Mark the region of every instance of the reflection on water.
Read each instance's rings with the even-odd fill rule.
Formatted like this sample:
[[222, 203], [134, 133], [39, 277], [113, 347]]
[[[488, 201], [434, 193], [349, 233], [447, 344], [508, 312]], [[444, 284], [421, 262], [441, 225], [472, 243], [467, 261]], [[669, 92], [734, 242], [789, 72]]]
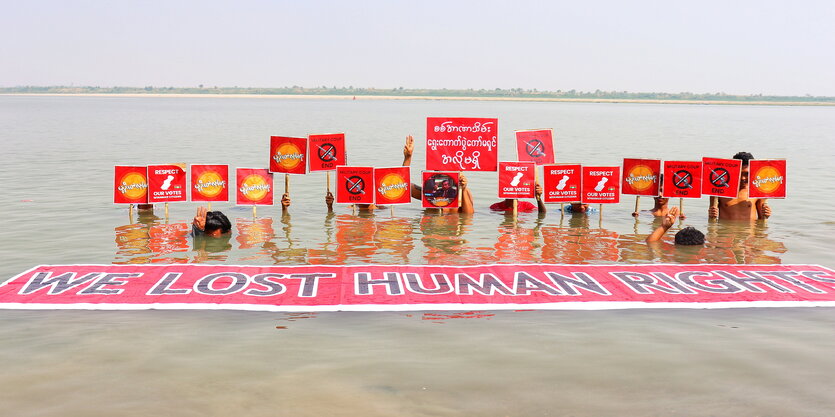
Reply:
[[508, 263], [553, 263], [578, 264], [635, 263], [781, 263], [781, 255], [787, 252], [785, 244], [770, 237], [767, 222], [710, 221], [705, 227], [706, 245], [697, 247], [673, 245], [673, 236], [679, 229], [692, 224], [683, 221], [672, 227], [661, 242], [649, 245], [643, 240], [661, 221], [656, 218], [636, 218], [631, 233], [620, 233], [607, 229], [602, 215], [594, 213], [572, 213], [547, 216], [543, 215], [513, 218], [509, 215], [490, 213], [469, 214], [422, 212], [413, 217], [394, 215], [385, 210], [348, 213], [326, 213], [319, 221], [302, 213], [253, 218], [243, 217], [234, 218], [233, 233], [220, 238], [190, 236], [190, 225], [185, 222], [170, 222], [148, 213], [137, 216], [137, 222], [115, 227], [116, 248], [114, 263], [206, 263], [219, 262], [286, 265], [322, 264], [447, 264], [454, 265]]

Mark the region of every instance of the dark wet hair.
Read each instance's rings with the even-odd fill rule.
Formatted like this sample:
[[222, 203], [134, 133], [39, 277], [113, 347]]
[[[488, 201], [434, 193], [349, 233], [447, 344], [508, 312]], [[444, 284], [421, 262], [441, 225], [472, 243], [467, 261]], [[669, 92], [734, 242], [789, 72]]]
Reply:
[[692, 227], [687, 227], [677, 232], [675, 236], [675, 244], [682, 245], [704, 245], [704, 234], [699, 230]]
[[219, 211], [209, 211], [206, 215], [206, 221], [204, 231], [205, 233], [209, 233], [219, 229], [221, 230], [221, 233], [227, 233], [231, 231], [231, 223], [227, 217], [223, 213]]
[[751, 153], [747, 152], [737, 152], [733, 157], [733, 159], [738, 159], [742, 161], [742, 166], [746, 168], [749, 164], [749, 160], [754, 159], [754, 157]]

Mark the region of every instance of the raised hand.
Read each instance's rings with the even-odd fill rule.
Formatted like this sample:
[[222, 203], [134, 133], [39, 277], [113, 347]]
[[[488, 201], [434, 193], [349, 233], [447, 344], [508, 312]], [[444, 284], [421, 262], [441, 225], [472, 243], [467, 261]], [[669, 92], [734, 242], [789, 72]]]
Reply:
[[206, 217], [207, 213], [207, 209], [201, 205], [197, 210], [196, 215], [193, 220], [193, 225], [198, 229], [202, 231], [205, 230]]

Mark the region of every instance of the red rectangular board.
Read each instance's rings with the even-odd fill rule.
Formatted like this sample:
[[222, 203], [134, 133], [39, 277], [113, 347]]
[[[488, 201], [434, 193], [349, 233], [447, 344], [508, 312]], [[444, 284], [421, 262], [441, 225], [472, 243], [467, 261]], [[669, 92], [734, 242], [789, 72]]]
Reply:
[[498, 176], [498, 198], [505, 198], [514, 199], [523, 198], [534, 198], [535, 186], [535, 169], [536, 165], [532, 162], [500, 162]]
[[454, 208], [458, 208], [460, 204], [459, 193], [459, 172], [422, 171], [422, 207], [427, 208], [441, 208], [445, 209]]
[[236, 168], [236, 205], [273, 205], [274, 193], [273, 174], [266, 169], [260, 168]]
[[379, 168], [374, 168], [374, 183], [375, 205], [408, 204], [411, 202], [411, 192], [410, 167], [404, 167]]
[[582, 166], [579, 164], [558, 164], [556, 165], [545, 165], [543, 168], [543, 202], [548, 203], [556, 203], [581, 202], [582, 182]]
[[777, 160], [749, 160], [749, 198], [770, 198], [779, 199], [786, 198], [786, 169], [787, 167], [785, 158]]
[[311, 172], [318, 171], [330, 171], [335, 170], [337, 166], [343, 166], [347, 164], [346, 147], [346, 142], [344, 133], [336, 133], [334, 134], [318, 134], [309, 136], [308, 151], [308, 159]]
[[373, 189], [374, 179], [374, 167], [340, 166], [336, 168], [336, 202], [343, 204], [374, 204], [374, 193]]
[[269, 170], [272, 172], [294, 174], [306, 174], [307, 170], [307, 148], [308, 138], [303, 138], [276, 136], [270, 136], [270, 149]]
[[147, 166], [115, 166], [114, 181], [114, 204], [144, 204], [148, 203], [148, 191]]
[[703, 195], [731, 198], [736, 198], [739, 190], [741, 175], [741, 160], [737, 159], [730, 159], [712, 158], [704, 157], [702, 160], [702, 187], [701, 191]]
[[553, 143], [552, 129], [542, 129], [538, 130], [524, 130], [516, 131], [517, 149], [517, 160], [534, 162], [536, 165], [551, 164], [555, 163], [555, 151]]
[[196, 202], [205, 202], [214, 201], [216, 202], [229, 201], [229, 169], [228, 165], [210, 165], [196, 164], [191, 166], [191, 201]]
[[451, 171], [496, 171], [498, 164], [498, 133], [497, 118], [454, 118], [430, 117], [427, 120], [426, 170]]
[[582, 189], [581, 202], [591, 204], [611, 204], [619, 202], [620, 194], [620, 166], [582, 166]]
[[187, 200], [187, 178], [185, 170], [177, 165], [148, 165], [148, 182], [149, 186], [148, 190], [149, 200], [150, 203], [164, 202], [179, 202]]
[[623, 178], [621, 186], [621, 192], [625, 195], [652, 196], [658, 196], [660, 193], [660, 184], [661, 160], [653, 159], [639, 159], [625, 158], [623, 161]]
[[663, 172], [664, 177], [662, 193], [663, 197], [672, 198], [701, 198], [701, 185], [702, 161], [665, 161]]

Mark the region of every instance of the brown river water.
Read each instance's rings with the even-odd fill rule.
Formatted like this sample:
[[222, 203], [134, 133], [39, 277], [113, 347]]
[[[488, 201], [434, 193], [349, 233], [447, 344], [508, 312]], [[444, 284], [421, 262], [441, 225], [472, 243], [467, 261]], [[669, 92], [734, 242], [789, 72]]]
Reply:
[[[1, 190], [0, 281], [39, 264], [122, 263], [324, 264], [647, 263], [801, 263], [835, 267], [833, 180], [828, 168], [835, 157], [835, 108], [627, 104], [225, 98], [29, 97], [0, 95]], [[835, 408], [835, 310], [829, 307], [713, 310], [503, 311], [352, 313], [263, 313], [224, 311], [0, 311], [0, 415], [19, 416], [173, 415], [178, 416], [459, 416], [602, 416], [830, 416]], [[789, 199], [770, 201], [774, 215], [766, 222], [709, 222], [706, 199], [684, 201], [685, 225], [706, 231], [706, 247], [655, 251], [642, 241], [657, 223], [649, 214], [632, 218], [633, 197], [589, 215], [562, 214], [554, 204], [545, 215], [522, 214], [516, 219], [486, 210], [497, 199], [495, 173], [469, 173], [477, 212], [471, 216], [425, 214], [416, 204], [362, 214], [340, 205], [330, 214], [324, 208], [325, 176], [321, 173], [291, 177], [291, 207], [287, 216], [276, 207], [260, 207], [254, 219], [250, 208], [215, 203], [234, 222], [230, 239], [195, 242], [187, 233], [197, 203], [171, 204], [167, 219], [159, 206], [152, 214], [130, 215], [126, 207], [111, 204], [114, 164], [227, 163], [233, 168], [265, 166], [269, 135], [304, 136], [311, 133], [346, 132], [351, 165], [398, 166], [405, 135], [416, 135], [413, 177], [424, 164], [425, 118], [429, 116], [498, 117], [501, 161], [514, 159], [513, 130], [553, 127], [558, 162], [618, 165], [624, 157], [690, 160], [704, 156], [727, 157], [743, 149], [760, 158], [786, 158], [789, 162]]]

